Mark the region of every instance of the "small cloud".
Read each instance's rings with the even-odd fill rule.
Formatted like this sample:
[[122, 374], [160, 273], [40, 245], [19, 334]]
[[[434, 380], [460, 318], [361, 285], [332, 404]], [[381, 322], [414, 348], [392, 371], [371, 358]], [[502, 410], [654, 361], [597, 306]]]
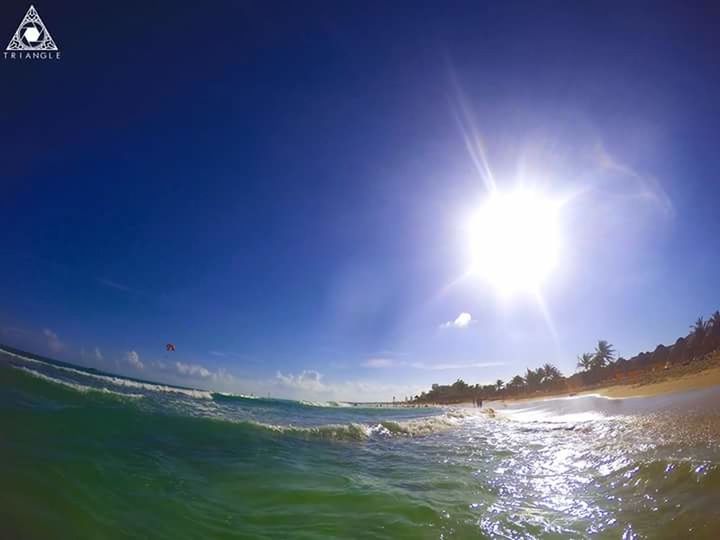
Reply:
[[95, 347], [94, 351], [95, 359], [99, 361], [103, 361], [105, 359], [104, 358], [101, 351], [98, 347]]
[[457, 328], [465, 328], [476, 321], [472, 319], [471, 313], [466, 312], [462, 312], [457, 316], [455, 320], [446, 322], [441, 325], [441, 328], [448, 328], [452, 327]]
[[186, 376], [206, 378], [210, 377], [212, 374], [208, 369], [200, 365], [192, 364], [186, 364], [178, 361], [175, 364], [177, 371], [181, 374]]
[[295, 375], [291, 374], [285, 375], [278, 371], [276, 374], [276, 378], [282, 385], [296, 389], [310, 391], [321, 391], [325, 389], [325, 386], [322, 382], [322, 376], [319, 372], [312, 370], [303, 370], [301, 374]]
[[224, 383], [233, 383], [235, 380], [234, 376], [228, 372], [225, 368], [220, 368], [215, 372], [211, 374], [214, 381]]
[[285, 374], [277, 372], [274, 381], [266, 381], [263, 389], [258, 389], [259, 393], [272, 392], [282, 395], [288, 395], [298, 399], [345, 401], [390, 401], [393, 396], [410, 396], [420, 392], [420, 388], [415, 387], [355, 380], [340, 381], [334, 382], [326, 380], [321, 373], [313, 370], [304, 370], [298, 374]]
[[144, 363], [141, 361], [137, 352], [133, 350], [126, 353], [126, 360], [130, 365], [136, 369], [140, 370], [144, 370]]
[[211, 355], [219, 357], [224, 357], [228, 356], [224, 352], [211, 350], [209, 353]]
[[391, 367], [396, 364], [392, 359], [384, 358], [370, 358], [361, 364], [365, 367], [372, 368], [387, 368]]
[[112, 288], [126, 292], [136, 292], [132, 288], [126, 285], [104, 278], [98, 278], [97, 281], [102, 284], [108, 287]]
[[47, 339], [49, 349], [54, 353], [58, 353], [64, 349], [64, 344], [60, 340], [57, 334], [51, 330], [46, 328], [42, 330]]
[[[178, 361], [174, 365], [175, 370], [183, 377], [198, 378], [206, 380], [211, 380], [216, 383], [219, 383], [226, 386], [235, 382], [235, 377], [224, 368], [218, 368], [216, 372], [198, 364], [191, 364]], [[168, 365], [161, 361], [154, 363], [154, 366], [162, 370], [173, 367]]]

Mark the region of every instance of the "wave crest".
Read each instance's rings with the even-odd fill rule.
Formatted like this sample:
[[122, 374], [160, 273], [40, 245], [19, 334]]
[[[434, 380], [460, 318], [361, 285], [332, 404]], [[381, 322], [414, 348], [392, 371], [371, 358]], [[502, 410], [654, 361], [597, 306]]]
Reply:
[[5, 354], [19, 359], [23, 361], [37, 364], [54, 369], [63, 371], [90, 378], [114, 385], [145, 390], [155, 392], [180, 394], [197, 399], [213, 399], [213, 394], [209, 391], [165, 385], [159, 383], [145, 382], [112, 375], [104, 375], [42, 361], [13, 353], [0, 348], [0, 350]]
[[354, 423], [344, 424], [329, 424], [317, 426], [302, 426], [270, 424], [259, 422], [249, 422], [252, 426], [267, 431], [309, 439], [348, 441], [362, 441], [375, 438], [406, 437], [425, 436], [457, 426], [461, 420], [451, 415], [444, 414], [439, 416], [401, 421], [381, 421], [375, 424]]
[[81, 393], [87, 393], [92, 392], [125, 398], [137, 399], [145, 397], [141, 394], [136, 394], [113, 391], [107, 388], [87, 386], [51, 377], [27, 367], [12, 365], [11, 363], [11, 367], [22, 371], [32, 376], [45, 381], [66, 387]]

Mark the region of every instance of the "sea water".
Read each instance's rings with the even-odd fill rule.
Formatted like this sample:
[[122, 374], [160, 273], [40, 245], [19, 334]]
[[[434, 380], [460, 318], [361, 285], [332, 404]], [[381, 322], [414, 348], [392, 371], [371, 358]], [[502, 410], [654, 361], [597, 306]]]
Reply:
[[720, 390], [712, 389], [653, 398], [613, 399], [590, 396], [514, 404], [498, 402], [482, 409], [382, 408], [243, 397], [141, 381], [18, 354], [0, 354], [0, 538], [168, 538], [642, 538], [720, 538]]

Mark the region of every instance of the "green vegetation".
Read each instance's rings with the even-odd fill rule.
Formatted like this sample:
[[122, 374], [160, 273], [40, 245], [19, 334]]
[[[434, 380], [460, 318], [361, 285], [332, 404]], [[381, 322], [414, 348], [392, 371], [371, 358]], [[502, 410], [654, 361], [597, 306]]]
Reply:
[[573, 392], [597, 385], [638, 381], [644, 374], [654, 371], [668, 369], [675, 365], [684, 365], [720, 350], [720, 311], [715, 311], [707, 321], [701, 316], [691, 325], [689, 335], [679, 338], [672, 346], [658, 345], [654, 351], [641, 353], [630, 359], [616, 358], [615, 348], [606, 340], [599, 340], [593, 351], [580, 354], [577, 358], [578, 372], [569, 377], [564, 377], [557, 367], [548, 363], [534, 370], [528, 368], [524, 375], [516, 375], [507, 382], [498, 379], [495, 383], [470, 385], [461, 379], [450, 385], [434, 384], [431, 390], [414, 397], [413, 402], [446, 404], [527, 396], [567, 391]]
[[422, 403], [453, 403], [470, 402], [481, 399], [498, 399], [506, 396], [524, 392], [546, 391], [558, 388], [558, 384], [565, 380], [558, 368], [551, 364], [547, 363], [535, 370], [527, 369], [524, 377], [517, 375], [506, 384], [502, 380], [498, 380], [494, 383], [485, 385], [469, 385], [461, 379], [450, 385], [434, 385], [429, 392], [424, 392], [418, 396], [415, 396], [414, 401]]

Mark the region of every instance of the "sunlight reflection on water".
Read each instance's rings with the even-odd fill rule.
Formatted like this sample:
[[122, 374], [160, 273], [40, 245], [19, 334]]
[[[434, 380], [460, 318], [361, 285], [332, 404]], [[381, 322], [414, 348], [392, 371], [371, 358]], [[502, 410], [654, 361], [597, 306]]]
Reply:
[[486, 535], [514, 538], [551, 534], [566, 536], [591, 536], [602, 533], [630, 538], [694, 530], [703, 534], [720, 528], [720, 516], [712, 500], [720, 495], [718, 462], [720, 433], [718, 390], [700, 392], [693, 396], [676, 396], [653, 399], [650, 414], [647, 400], [603, 402], [599, 397], [528, 403], [498, 411], [496, 419], [477, 422], [472, 429], [476, 440], [482, 439], [487, 446], [487, 459], [480, 460], [473, 474], [476, 479], [492, 486], [495, 498], [477, 524]]

